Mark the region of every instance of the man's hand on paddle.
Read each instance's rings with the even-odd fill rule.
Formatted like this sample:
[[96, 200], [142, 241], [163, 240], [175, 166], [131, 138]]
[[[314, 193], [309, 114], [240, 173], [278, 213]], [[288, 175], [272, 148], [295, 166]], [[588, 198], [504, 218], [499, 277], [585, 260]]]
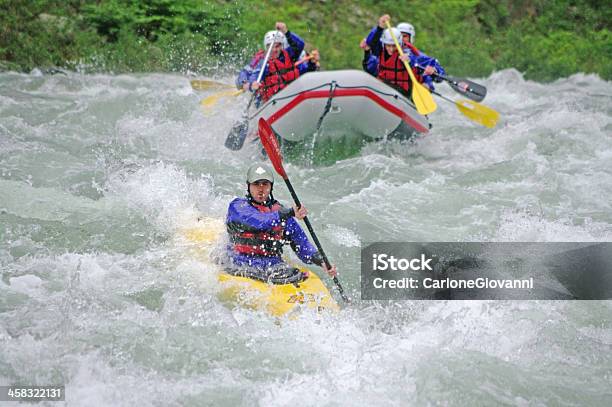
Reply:
[[390, 17], [388, 14], [384, 14], [386, 15], [381, 16], [378, 21], [378, 26], [381, 28], [386, 28], [386, 23], [390, 21]]
[[326, 264], [324, 263], [323, 262], [322, 266], [325, 271], [326, 272], [327, 272], [330, 277], [335, 277], [337, 276], [337, 272], [335, 264], [334, 266], [333, 264], [331, 268], [327, 268]]
[[369, 51], [371, 49], [367, 43], [365, 37], [360, 43], [359, 47], [365, 51]]
[[437, 71], [435, 67], [431, 66], [426, 66], [424, 70], [423, 75], [428, 75], [437, 74]]
[[301, 207], [293, 206], [294, 216], [296, 218], [300, 220], [302, 220], [306, 217], [308, 212], [306, 208], [302, 205]]
[[286, 34], [288, 30], [286, 24], [283, 22], [276, 22], [275, 27], [278, 31], [280, 31], [284, 34]]

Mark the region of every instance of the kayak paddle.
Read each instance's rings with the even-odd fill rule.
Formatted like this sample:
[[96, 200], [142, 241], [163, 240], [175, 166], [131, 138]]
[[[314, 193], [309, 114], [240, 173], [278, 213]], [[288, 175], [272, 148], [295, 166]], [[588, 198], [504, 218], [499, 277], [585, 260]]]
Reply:
[[[291, 184], [282, 164], [282, 157], [276, 136], [270, 124], [264, 119], [260, 117], [258, 125], [259, 134], [262, 144], [276, 171], [284, 180], [290, 192], [297, 207], [302, 207], [297, 195]], [[324, 262], [328, 269], [332, 267], [316, 235], [308, 217], [304, 217], [304, 221], [317, 248], [322, 257]], [[333, 276], [333, 280], [344, 302], [349, 303], [348, 297], [346, 296], [337, 276]]]
[[[426, 115], [433, 112], [438, 108], [430, 93], [422, 84], [417, 81], [407, 61], [403, 61], [405, 67], [409, 75], [412, 82], [412, 98], [418, 112], [422, 115]], [[385, 23], [394, 41], [400, 56], [404, 55], [403, 51], [391, 28], [389, 21]]]
[[491, 128], [495, 127], [498, 121], [500, 116], [498, 112], [488, 107], [471, 100], [458, 100], [456, 101], [446, 97], [432, 90], [432, 93], [445, 100], [456, 105], [460, 112], [469, 119], [486, 127]]
[[476, 83], [463, 78], [457, 78], [450, 76], [446, 76], [435, 74], [437, 76], [447, 82], [451, 88], [460, 94], [476, 102], [481, 102], [485, 97], [487, 93], [487, 90], [485, 86]]
[[[248, 113], [249, 109], [255, 98], [257, 92], [254, 91], [245, 110], [240, 121], [234, 124], [227, 137], [225, 143], [226, 148], [236, 151], [241, 149], [247, 136], [249, 120]], [[259, 83], [267, 66], [267, 63], [272, 49], [274, 45], [273, 41], [269, 46], [262, 65], [256, 82]]]

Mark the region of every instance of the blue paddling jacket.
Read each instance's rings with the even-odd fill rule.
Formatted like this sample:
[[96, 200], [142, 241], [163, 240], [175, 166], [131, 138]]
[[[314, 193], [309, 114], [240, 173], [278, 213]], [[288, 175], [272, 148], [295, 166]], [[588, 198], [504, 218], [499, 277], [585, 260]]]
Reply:
[[304, 62], [298, 66], [299, 72], [300, 70], [300, 75], [302, 75], [309, 72], [315, 72], [320, 70], [320, 68], [313, 62], [309, 60], [309, 61]]
[[[380, 40], [384, 30], [376, 25], [370, 32], [367, 37], [366, 42], [370, 48], [369, 53], [364, 54], [363, 67], [365, 71], [376, 77], [378, 76], [378, 70], [379, 56], [383, 50], [383, 45]], [[410, 47], [402, 47], [403, 52], [409, 56], [409, 65], [416, 67], [422, 72], [428, 66], [433, 66], [441, 76], [445, 76], [446, 74], [444, 69], [435, 58], [429, 56], [419, 50], [417, 55]], [[429, 75], [422, 75], [423, 83], [427, 85], [430, 90], [435, 90], [434, 82], [438, 83], [442, 81], [441, 77]]]
[[258, 66], [265, 57], [266, 50], [258, 50], [247, 65], [245, 65], [238, 75], [235, 82], [237, 88], [242, 89], [244, 83], [250, 83], [249, 80], [255, 67]]
[[375, 77], [377, 77], [378, 73], [379, 58], [377, 56], [373, 55], [371, 50], [364, 50], [364, 56], [362, 62], [363, 70], [369, 73]]
[[227, 229], [231, 243], [228, 247], [228, 254], [233, 265], [237, 267], [250, 267], [263, 270], [283, 264], [282, 254], [284, 245], [288, 243], [303, 263], [322, 265], [323, 261], [316, 248], [311, 244], [303, 230], [293, 216], [293, 210], [282, 206], [271, 197], [266, 204], [258, 204], [249, 198], [236, 198], [229, 204], [226, 222]]

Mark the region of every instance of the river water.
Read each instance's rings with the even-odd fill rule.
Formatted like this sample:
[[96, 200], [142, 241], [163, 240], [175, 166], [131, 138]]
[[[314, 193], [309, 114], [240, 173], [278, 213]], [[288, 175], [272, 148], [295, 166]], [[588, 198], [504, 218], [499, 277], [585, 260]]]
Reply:
[[[224, 137], [247, 103], [244, 99], [222, 100], [205, 116], [197, 103], [211, 92], [192, 92], [188, 78], [172, 75], [56, 75], [1, 73], [0, 81], [0, 384], [44, 385], [65, 384], [68, 405], [265, 405], [608, 405], [612, 399], [612, 302], [604, 301], [450, 301], [360, 302], [359, 285], [359, 256], [361, 244], [378, 241], [612, 241], [612, 84], [592, 75], [579, 74], [547, 85], [528, 81], [512, 69], [477, 80], [489, 88], [485, 103], [503, 115], [495, 130], [472, 124], [451, 105], [439, 99], [431, 133], [413, 144], [389, 143], [367, 145], [358, 156], [324, 167], [288, 164], [286, 168], [332, 261], [339, 265], [341, 281], [354, 302], [336, 315], [303, 314], [296, 319], [278, 321], [264, 314], [224, 305], [215, 296], [211, 265], [191, 253], [173, 236], [197, 214], [222, 220], [229, 200], [244, 193], [244, 173], [257, 149], [251, 145], [236, 153], [223, 148]], [[282, 202], [290, 198], [281, 182], [274, 191]], [[438, 89], [450, 98], [456, 95], [443, 83]]]

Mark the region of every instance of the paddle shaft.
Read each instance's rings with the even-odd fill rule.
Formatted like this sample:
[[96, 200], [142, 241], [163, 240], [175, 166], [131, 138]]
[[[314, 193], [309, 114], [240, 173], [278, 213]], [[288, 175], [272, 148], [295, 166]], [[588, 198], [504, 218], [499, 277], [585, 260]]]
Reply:
[[255, 99], [256, 93], [254, 92], [251, 96], [248, 103], [246, 108], [244, 112], [243, 113], [242, 117], [248, 119], [248, 112], [250, 108], [250, 107]]
[[[327, 257], [309, 220], [307, 216], [303, 218], [303, 219], [312, 238], [324, 262], [329, 270], [332, 266]], [[291, 183], [287, 176], [284, 180], [297, 207], [301, 207], [300, 201]], [[343, 287], [341, 285], [336, 275], [335, 277], [334, 275], [333, 280], [339, 292], [341, 297], [345, 302], [349, 302], [348, 297], [344, 293]]]
[[456, 102], [449, 98], [437, 92], [432, 90], [431, 93], [432, 93], [441, 98], [451, 103], [456, 104]]

